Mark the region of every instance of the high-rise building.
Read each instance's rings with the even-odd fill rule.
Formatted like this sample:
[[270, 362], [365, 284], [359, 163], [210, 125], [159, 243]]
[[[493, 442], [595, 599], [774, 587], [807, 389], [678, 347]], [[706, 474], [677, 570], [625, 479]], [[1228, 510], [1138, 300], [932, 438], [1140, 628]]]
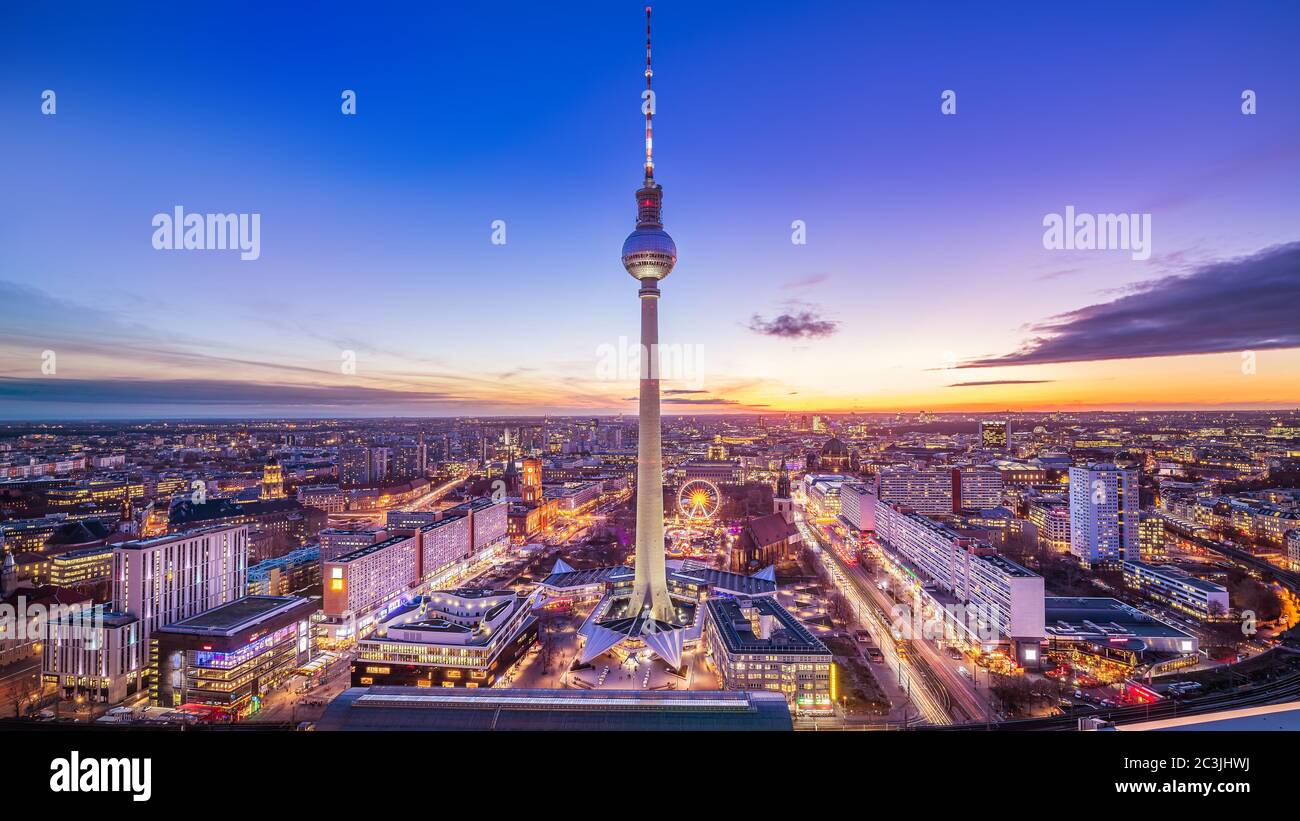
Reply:
[[370, 479], [372, 484], [379, 485], [390, 481], [393, 466], [392, 461], [393, 449], [385, 446], [377, 446], [369, 448], [370, 462]]
[[339, 482], [342, 487], [364, 487], [371, 484], [371, 464], [370, 449], [363, 445], [349, 445], [339, 447]]
[[980, 424], [980, 438], [982, 448], [986, 450], [1005, 450], [1008, 444], [1008, 423], [1003, 420], [982, 420]]
[[965, 509], [986, 509], [1000, 506], [1002, 502], [1002, 494], [1004, 485], [1001, 473], [994, 468], [974, 467], [964, 467], [952, 469], [953, 511]]
[[403, 443], [390, 447], [390, 477], [393, 482], [402, 482], [425, 477], [426, 468], [426, 447], [422, 444]]
[[1138, 469], [1108, 464], [1092, 464], [1085, 466], [1073, 466], [1069, 469], [1071, 537], [1071, 553], [1082, 563], [1088, 566], [1133, 561], [1139, 558], [1139, 520]]
[[1156, 562], [1161, 561], [1166, 557], [1165, 542], [1165, 518], [1158, 513], [1140, 513], [1140, 533], [1139, 540], [1141, 560], [1145, 562]]
[[658, 358], [658, 319], [659, 281], [669, 275], [678, 259], [675, 243], [662, 226], [662, 189], [654, 177], [652, 122], [654, 110], [650, 29], [650, 10], [647, 6], [645, 122], [645, 149], [643, 186], [636, 193], [638, 216], [635, 229], [625, 240], [622, 250], [622, 262], [628, 273], [638, 281], [641, 312], [641, 342], [645, 372], [640, 374], [639, 395], [636, 536], [635, 578], [628, 613], [639, 614], [648, 609], [651, 618], [674, 623], [673, 606], [667, 590], [664, 539], [659, 367]]
[[932, 516], [953, 513], [953, 477], [951, 469], [941, 468], [917, 469], [905, 466], [891, 466], [881, 469], [876, 478], [876, 495], [882, 502], [903, 504], [921, 514]]
[[123, 543], [115, 548], [112, 574], [114, 610], [138, 616], [142, 624], [144, 641], [155, 628], [165, 626], [242, 597], [247, 585], [248, 530], [246, 525], [212, 527], [165, 536]]
[[871, 487], [862, 482], [846, 482], [841, 486], [840, 493], [841, 512], [840, 519], [848, 523], [852, 529], [861, 532], [869, 532], [875, 530], [875, 510], [876, 496]]

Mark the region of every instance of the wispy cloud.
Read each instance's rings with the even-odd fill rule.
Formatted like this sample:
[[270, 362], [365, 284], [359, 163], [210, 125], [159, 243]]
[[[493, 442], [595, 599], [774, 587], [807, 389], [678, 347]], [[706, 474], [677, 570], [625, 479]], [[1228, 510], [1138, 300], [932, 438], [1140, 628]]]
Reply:
[[946, 386], [950, 388], [1003, 385], [1039, 384], [1048, 383], [1055, 380], [1021, 380], [1008, 379], [1004, 380], [971, 381], [956, 383]]
[[1300, 305], [1300, 241], [1270, 248], [1245, 257], [1203, 265], [1191, 274], [1165, 277], [1141, 283], [1114, 300], [1080, 308], [1031, 327], [1038, 335], [1013, 353], [972, 360], [957, 367], [973, 368], [1156, 357], [1300, 347], [1300, 324], [1295, 306]]
[[810, 287], [824, 282], [830, 279], [830, 274], [819, 273], [798, 278], [782, 284], [779, 287], [784, 290], [799, 289]]

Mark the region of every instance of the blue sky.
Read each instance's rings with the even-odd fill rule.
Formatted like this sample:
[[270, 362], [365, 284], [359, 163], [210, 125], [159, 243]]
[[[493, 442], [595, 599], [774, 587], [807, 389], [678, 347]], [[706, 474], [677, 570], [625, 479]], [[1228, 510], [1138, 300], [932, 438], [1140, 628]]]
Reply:
[[[435, 4], [266, 10], [255, 4], [117, 9], [51, 4], [0, 11], [0, 182], [9, 195], [0, 200], [0, 418], [191, 415], [551, 413], [629, 411], [636, 384], [595, 378], [596, 349], [636, 334], [635, 284], [620, 268], [617, 250], [633, 222], [641, 143], [642, 5], [610, 2], [584, 4]], [[1083, 310], [1103, 325], [1123, 295], [1167, 286], [1219, 304], [1226, 296], [1200, 287], [1219, 261], [1244, 259], [1236, 294], [1258, 286], [1260, 252], [1300, 240], [1300, 96], [1295, 3], [1059, 6], [1036, 4], [696, 3], [655, 3], [656, 163], [680, 263], [664, 285], [661, 338], [705, 351], [704, 391], [675, 398], [676, 410], [1297, 406], [1297, 348], [1253, 300], [1240, 306], [1241, 328], [1223, 340], [1160, 347], [1160, 357], [1124, 338], [1080, 361], [946, 370], [948, 364], [997, 360], [1027, 348], [1053, 318]], [[1141, 263], [1122, 253], [1045, 251], [1041, 219], [1071, 204], [1084, 211], [1151, 213], [1155, 253]], [[154, 251], [150, 219], [180, 204], [189, 211], [261, 213], [261, 258], [214, 251]], [[774, 337], [755, 330], [781, 315], [835, 322], [829, 336]], [[1265, 259], [1272, 288], [1300, 280], [1290, 253]], [[1259, 350], [1260, 371], [1245, 381], [1237, 364], [1243, 350]], [[1145, 299], [1142, 311], [1186, 311], [1185, 299]], [[357, 116], [339, 113], [341, 90], [357, 91]], [[939, 114], [942, 90], [957, 91], [957, 115]], [[1259, 114], [1241, 115], [1240, 93], [1256, 91]], [[40, 114], [42, 90], [57, 91], [57, 114]], [[492, 245], [490, 223], [506, 220], [508, 243]], [[794, 219], [807, 222], [808, 244], [789, 242]], [[356, 352], [356, 374], [340, 373], [342, 351]], [[56, 374], [40, 372], [44, 350], [57, 353]], [[1167, 336], [1190, 336], [1156, 316]]]

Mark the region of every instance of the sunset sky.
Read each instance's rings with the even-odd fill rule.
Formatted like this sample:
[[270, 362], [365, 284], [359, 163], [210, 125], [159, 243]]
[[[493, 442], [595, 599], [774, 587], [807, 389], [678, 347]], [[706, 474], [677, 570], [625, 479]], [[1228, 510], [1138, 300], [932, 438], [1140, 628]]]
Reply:
[[[634, 222], [641, 153], [642, 4], [607, 1], [587, 3], [433, 4], [416, 16], [369, 8], [364, 19], [340, 5], [270, 13], [256, 4], [67, 12], [54, 5], [0, 10], [0, 419], [184, 416], [446, 415], [635, 412], [635, 379], [600, 379], [600, 350], [638, 336], [637, 285], [619, 265], [619, 248]], [[665, 412], [1300, 407], [1300, 7], [1293, 2], [1169, 6], [1003, 4], [715, 3], [655, 2], [656, 172], [680, 261], [662, 287], [661, 340], [701, 353], [699, 380], [665, 381]], [[180, 205], [188, 212], [260, 213], [261, 258], [243, 262], [236, 251], [155, 251], [151, 219]], [[1043, 218], [1073, 205], [1079, 212], [1151, 214], [1153, 253], [1143, 262], [1126, 251], [1045, 250]], [[356, 116], [339, 112], [343, 89], [357, 91]], [[940, 114], [943, 90], [957, 92], [957, 115]], [[57, 114], [41, 114], [42, 90], [57, 92]], [[1243, 89], [1255, 91], [1259, 113], [1241, 113]], [[807, 245], [791, 243], [793, 221], [807, 224]], [[506, 244], [491, 243], [493, 220], [506, 221]], [[43, 351], [54, 351], [55, 373], [42, 373]], [[339, 366], [354, 351], [355, 374]]]

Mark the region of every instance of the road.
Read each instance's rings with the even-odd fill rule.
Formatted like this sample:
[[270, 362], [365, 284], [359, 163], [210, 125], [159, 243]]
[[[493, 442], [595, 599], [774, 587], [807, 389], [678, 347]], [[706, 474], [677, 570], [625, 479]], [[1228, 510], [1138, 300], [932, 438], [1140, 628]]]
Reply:
[[[455, 478], [433, 488], [427, 493], [414, 502], [395, 506], [389, 509], [407, 511], [428, 511], [453, 489], [464, 482], [465, 478]], [[368, 511], [352, 511], [328, 514], [330, 526], [343, 525], [354, 525], [366, 523], [378, 526], [385, 524], [388, 509]]]
[[[962, 675], [957, 668], [966, 665], [965, 659], [955, 660], [949, 657], [929, 640], [915, 636], [910, 645], [918, 657], [915, 665], [922, 674], [935, 677], [942, 693], [946, 693], [946, 705], [955, 722], [982, 721], [993, 718], [986, 698], [980, 694], [975, 680]], [[847, 567], [837, 554], [834, 559], [856, 584], [869, 595], [878, 606], [888, 612], [896, 605], [880, 588], [861, 565]], [[974, 665], [969, 663], [968, 670], [980, 670]], [[973, 671], [972, 676], [979, 674]]]
[[[845, 572], [842, 564], [832, 549], [819, 547], [819, 559], [826, 567], [838, 589], [854, 607], [854, 613], [858, 620], [872, 636], [885, 658], [887, 664], [895, 673], [900, 688], [907, 692], [920, 713], [931, 724], [943, 725], [953, 723], [952, 717], [944, 705], [944, 697], [918, 668], [911, 658], [900, 658], [891, 632], [886, 613], [875, 604], [859, 582]], [[807, 545], [820, 546], [822, 542], [805, 520], [801, 508], [795, 507], [795, 523]]]

